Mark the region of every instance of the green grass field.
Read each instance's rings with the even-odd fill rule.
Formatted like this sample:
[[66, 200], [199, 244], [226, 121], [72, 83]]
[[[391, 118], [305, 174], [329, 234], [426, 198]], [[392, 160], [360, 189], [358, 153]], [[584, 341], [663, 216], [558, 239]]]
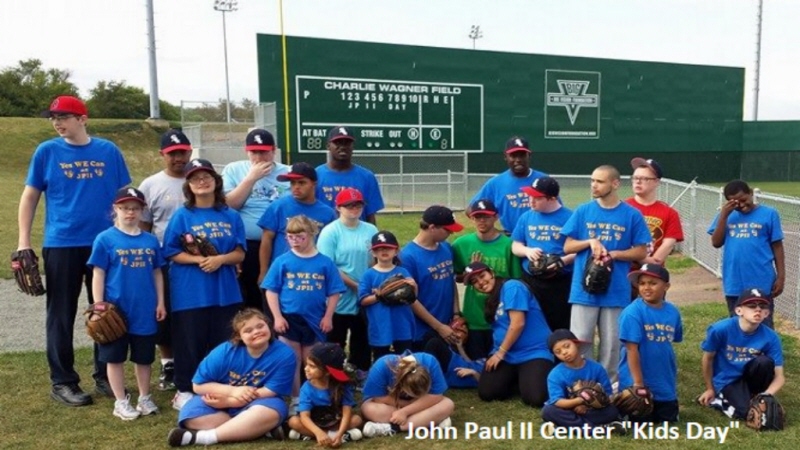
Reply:
[[[584, 440], [545, 440], [538, 433], [541, 422], [539, 410], [524, 406], [518, 399], [489, 403], [481, 402], [473, 390], [452, 390], [447, 393], [456, 401], [456, 410], [452, 418], [459, 432], [458, 441], [404, 440], [401, 436], [378, 438], [347, 444], [348, 448], [378, 449], [401, 448], [431, 450], [457, 447], [463, 450], [480, 449], [528, 449], [532, 448], [597, 449], [679, 448], [684, 449], [733, 448], [787, 448], [800, 439], [800, 426], [792, 413], [800, 402], [800, 392], [792, 388], [792, 375], [798, 366], [798, 347], [796, 339], [784, 335], [783, 344], [789, 382], [779, 397], [789, 413], [787, 429], [779, 433], [757, 433], [741, 425], [727, 433], [724, 445], [715, 440], [686, 440], [686, 427], [689, 422], [708, 427], [726, 427], [731, 422], [719, 413], [699, 406], [693, 400], [702, 390], [699, 344], [709, 323], [725, 315], [724, 305], [716, 302], [681, 308], [685, 329], [684, 342], [674, 345], [678, 356], [681, 421], [677, 425], [680, 437], [675, 440], [647, 440], [630, 436], [613, 437], [610, 441]], [[166, 433], [176, 424], [177, 413], [168, 406], [172, 394], [155, 391], [154, 399], [162, 409], [161, 414], [125, 423], [112, 416], [113, 400], [95, 397], [96, 403], [89, 407], [70, 408], [57, 404], [49, 398], [49, 384], [46, 357], [40, 352], [0, 354], [0, 383], [4, 388], [0, 393], [0, 449], [115, 448], [166, 448]], [[507, 440], [464, 439], [464, 422], [474, 422], [481, 426], [502, 427], [509, 421], [514, 424], [515, 436]], [[235, 445], [230, 448], [254, 449], [261, 448], [287, 449], [312, 448], [314, 444], [297, 442], [271, 442], [264, 439], [255, 442]], [[76, 367], [84, 379], [83, 388], [91, 388], [91, 349], [80, 349], [77, 354]], [[517, 435], [520, 422], [531, 423], [536, 433], [530, 440], [522, 440]], [[135, 386], [131, 367], [127, 367], [129, 389]]]

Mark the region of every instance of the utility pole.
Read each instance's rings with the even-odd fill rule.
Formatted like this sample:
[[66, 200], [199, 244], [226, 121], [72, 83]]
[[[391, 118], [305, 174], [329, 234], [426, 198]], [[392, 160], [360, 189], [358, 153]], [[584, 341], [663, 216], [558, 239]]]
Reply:
[[227, 39], [226, 24], [226, 13], [236, 11], [237, 9], [237, 0], [215, 0], [214, 5], [214, 10], [222, 12], [223, 26], [224, 53], [225, 69], [226, 95], [227, 119], [227, 123], [231, 124], [231, 108], [228, 69]]
[[156, 57], [155, 33], [153, 4], [153, 0], [147, 0], [146, 5], [148, 36], [149, 73], [150, 89], [149, 97], [150, 103], [150, 119], [160, 119], [160, 109], [158, 87]]
[[759, 0], [758, 4], [757, 17], [756, 51], [755, 67], [754, 88], [753, 115], [753, 120], [758, 121], [759, 96], [760, 90], [760, 76], [761, 54], [761, 38], [762, 32], [763, 10], [763, 0]]

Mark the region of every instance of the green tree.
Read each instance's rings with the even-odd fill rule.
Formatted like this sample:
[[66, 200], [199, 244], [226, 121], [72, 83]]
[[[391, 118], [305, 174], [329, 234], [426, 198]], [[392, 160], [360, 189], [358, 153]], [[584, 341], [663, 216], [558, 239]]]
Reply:
[[6, 68], [0, 72], [0, 116], [11, 116], [22, 117], [39, 116], [42, 110], [46, 110], [53, 99], [60, 95], [78, 95], [78, 88], [70, 81], [71, 71], [53, 68], [45, 69], [40, 59], [30, 59], [19, 62], [18, 66]]
[[149, 97], [142, 88], [127, 85], [125, 81], [110, 81], [99, 81], [95, 87], [90, 90], [90, 97], [86, 104], [92, 117], [126, 119], [145, 119], [149, 117]]

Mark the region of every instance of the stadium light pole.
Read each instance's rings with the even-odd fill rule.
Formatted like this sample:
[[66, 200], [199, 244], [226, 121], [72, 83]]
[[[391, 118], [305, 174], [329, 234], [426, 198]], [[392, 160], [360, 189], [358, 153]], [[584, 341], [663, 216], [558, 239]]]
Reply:
[[473, 50], [476, 49], [476, 41], [484, 36], [481, 30], [479, 25], [472, 25], [471, 30], [468, 36], [473, 42]]
[[224, 57], [225, 65], [226, 98], [227, 118], [227, 123], [231, 124], [231, 109], [229, 84], [228, 65], [227, 43], [226, 20], [226, 13], [232, 12], [237, 10], [237, 0], [215, 0], [214, 5], [214, 10], [222, 12], [223, 26]]

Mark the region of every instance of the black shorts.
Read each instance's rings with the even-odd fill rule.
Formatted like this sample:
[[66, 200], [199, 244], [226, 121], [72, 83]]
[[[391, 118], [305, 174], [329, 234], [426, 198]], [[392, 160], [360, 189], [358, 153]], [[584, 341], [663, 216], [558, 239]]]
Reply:
[[285, 333], [281, 334], [282, 337], [291, 341], [297, 342], [303, 345], [309, 345], [319, 341], [316, 334], [309, 323], [299, 314], [284, 314], [283, 316], [288, 324], [288, 329]]
[[102, 344], [98, 345], [98, 357], [100, 361], [107, 363], [121, 363], [125, 362], [128, 355], [128, 351], [130, 348], [130, 361], [136, 364], [149, 365], [154, 362], [155, 356], [156, 334], [144, 336], [138, 335], [125, 334], [124, 336], [108, 344]]

